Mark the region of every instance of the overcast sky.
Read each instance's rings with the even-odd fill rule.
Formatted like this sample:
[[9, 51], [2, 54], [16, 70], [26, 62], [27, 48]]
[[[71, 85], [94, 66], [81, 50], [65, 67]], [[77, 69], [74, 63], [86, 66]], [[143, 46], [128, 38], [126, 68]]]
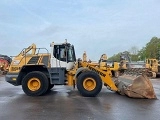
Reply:
[[102, 54], [105, 53], [110, 57], [113, 55], [130, 49], [131, 47], [136, 46], [140, 49], [145, 46], [147, 42], [149, 42], [151, 38], [155, 36], [160, 38], [160, 0], [1, 0], [0, 5], [0, 54], [12, 55], [16, 55], [23, 49], [21, 48], [27, 47], [33, 43], [34, 43], [39, 47], [45, 47], [49, 49], [49, 46], [52, 41], [59, 43], [63, 42], [66, 38], [69, 42], [75, 46], [76, 54], [77, 57], [81, 57], [84, 51], [86, 51], [88, 56], [91, 60], [95, 60], [99, 59]]

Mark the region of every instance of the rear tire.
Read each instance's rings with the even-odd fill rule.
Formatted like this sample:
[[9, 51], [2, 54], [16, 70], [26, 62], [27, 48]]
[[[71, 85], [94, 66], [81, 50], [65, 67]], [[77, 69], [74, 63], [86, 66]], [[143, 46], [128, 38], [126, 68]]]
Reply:
[[43, 94], [45, 94], [49, 87], [49, 82], [45, 74], [41, 72], [37, 71], [34, 71], [29, 73], [23, 78], [22, 83], [22, 88], [25, 93], [30, 96], [39, 96]]
[[82, 73], [78, 76], [77, 83], [77, 88], [82, 96], [87, 97], [94, 97], [101, 91], [102, 87], [102, 82], [100, 77], [99, 76], [99, 75], [92, 71], [87, 71]]

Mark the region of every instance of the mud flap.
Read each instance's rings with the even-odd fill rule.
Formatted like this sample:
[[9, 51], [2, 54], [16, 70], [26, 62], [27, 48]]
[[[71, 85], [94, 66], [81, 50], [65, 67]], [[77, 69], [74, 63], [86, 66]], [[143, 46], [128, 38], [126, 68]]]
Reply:
[[[128, 79], [125, 79], [130, 77], [126, 76], [128, 77], [125, 76], [121, 77], [121, 80], [118, 80], [115, 82], [118, 89], [118, 93], [120, 93], [122, 95], [127, 95], [128, 97], [137, 98], [142, 98], [155, 99], [157, 98], [155, 93], [154, 90], [153, 86], [151, 82], [148, 77], [144, 74], [140, 75], [136, 77], [132, 80], [132, 83], [130, 82], [130, 84], [125, 84], [127, 83], [126, 80]], [[128, 82], [131, 81], [131, 80], [128, 80]], [[124, 82], [123, 80], [124, 78]]]

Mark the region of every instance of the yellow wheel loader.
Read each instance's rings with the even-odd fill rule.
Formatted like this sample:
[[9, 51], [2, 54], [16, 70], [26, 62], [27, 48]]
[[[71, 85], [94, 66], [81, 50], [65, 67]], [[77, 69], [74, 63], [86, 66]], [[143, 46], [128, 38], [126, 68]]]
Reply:
[[[101, 90], [103, 85], [107, 86], [107, 88], [118, 93], [128, 95], [126, 96], [137, 98], [156, 98], [151, 82], [145, 76], [140, 76], [140, 78], [136, 78], [135, 82], [133, 84], [127, 85], [121, 81], [117, 80], [113, 81], [111, 75], [111, 70], [107, 68], [103, 69], [99, 66], [93, 64], [80, 59], [76, 60], [74, 46], [66, 42], [57, 44], [53, 42], [50, 44], [51, 50], [50, 54], [46, 49], [47, 53], [41, 53], [42, 48], [37, 48], [34, 44], [25, 49], [17, 56], [13, 59], [8, 72], [6, 75], [5, 80], [10, 83], [14, 85], [22, 85], [22, 88], [25, 93], [30, 96], [37, 96], [45, 94], [49, 90], [55, 85], [63, 85], [76, 86], [81, 95], [87, 97], [93, 97], [98, 95]], [[137, 84], [140, 80], [140, 84]]]
[[158, 60], [156, 59], [146, 59], [146, 67], [148, 70], [148, 76], [151, 77], [155, 78], [159, 75], [157, 74], [160, 74], [160, 65]]

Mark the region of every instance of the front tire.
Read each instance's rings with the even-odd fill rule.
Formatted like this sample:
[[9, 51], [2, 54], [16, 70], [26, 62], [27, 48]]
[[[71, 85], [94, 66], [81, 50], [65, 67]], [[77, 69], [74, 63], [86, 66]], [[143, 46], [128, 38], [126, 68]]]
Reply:
[[39, 96], [43, 94], [45, 94], [48, 89], [49, 85], [49, 82], [45, 74], [41, 72], [38, 71], [34, 71], [29, 73], [23, 78], [22, 83], [22, 88], [25, 93], [30, 96]]
[[99, 76], [99, 75], [92, 71], [87, 71], [82, 73], [78, 76], [77, 83], [77, 88], [82, 96], [87, 97], [94, 97], [101, 91], [102, 87], [102, 82], [100, 77]]

